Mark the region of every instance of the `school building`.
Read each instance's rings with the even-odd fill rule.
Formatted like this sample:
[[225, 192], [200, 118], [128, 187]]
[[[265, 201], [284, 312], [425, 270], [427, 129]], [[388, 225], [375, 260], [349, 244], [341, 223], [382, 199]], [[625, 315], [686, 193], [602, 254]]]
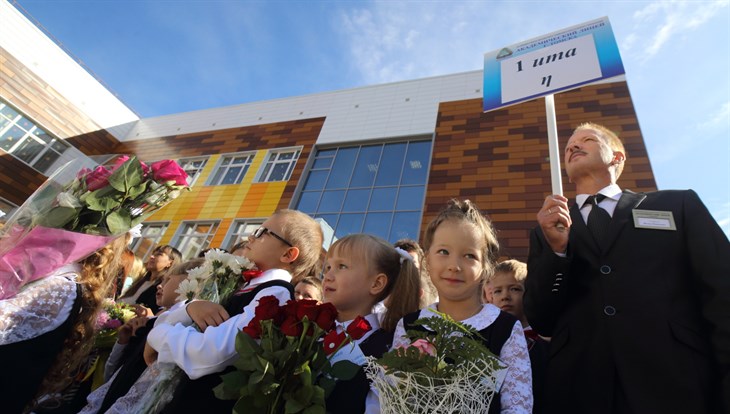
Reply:
[[[539, 99], [484, 113], [482, 109], [482, 70], [147, 118], [141, 118], [105, 87], [89, 68], [84, 67], [27, 16], [5, 0], [0, 0], [0, 165], [0, 211], [13, 212], [59, 166], [71, 160], [79, 167], [93, 165], [109, 154], [135, 154], [145, 162], [174, 158], [189, 172], [192, 188], [144, 223], [142, 237], [133, 244], [139, 256], [144, 256], [154, 244], [172, 244], [189, 257], [208, 247], [228, 247], [257, 228], [274, 210], [296, 208], [317, 218], [336, 237], [358, 232], [372, 233], [391, 241], [403, 238], [417, 239], [428, 223], [450, 198], [471, 198], [497, 227], [503, 256], [524, 259], [527, 255], [529, 230], [536, 225], [536, 214], [551, 189], [544, 99]], [[617, 132], [625, 143], [629, 160], [618, 184], [638, 192], [657, 189], [626, 79], [622, 76], [555, 95], [555, 101], [561, 149], [576, 126], [589, 120], [601, 123]], [[563, 178], [567, 197], [572, 197], [572, 186]]]

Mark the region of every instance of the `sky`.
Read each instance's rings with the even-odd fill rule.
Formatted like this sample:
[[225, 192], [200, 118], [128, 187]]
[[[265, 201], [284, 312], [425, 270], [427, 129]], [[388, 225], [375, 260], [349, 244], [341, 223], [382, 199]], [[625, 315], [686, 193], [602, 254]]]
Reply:
[[659, 189], [695, 189], [726, 234], [730, 234], [730, 1], [519, 1], [333, 1], [51, 0], [18, 0], [14, 2], [23, 8], [140, 117], [149, 117], [245, 103], [482, 69], [484, 53], [604, 16], [610, 20], [626, 72], [626, 77], [656, 180]]

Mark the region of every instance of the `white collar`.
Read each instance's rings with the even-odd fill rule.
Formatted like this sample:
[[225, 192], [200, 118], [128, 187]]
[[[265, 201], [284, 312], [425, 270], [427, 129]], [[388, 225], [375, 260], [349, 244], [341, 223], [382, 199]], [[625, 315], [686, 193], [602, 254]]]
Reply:
[[261, 284], [275, 280], [281, 280], [291, 284], [292, 276], [287, 270], [275, 268], [265, 271], [259, 276], [251, 280], [249, 284], [244, 288], [243, 287], [242, 292], [248, 292], [252, 290], [257, 286], [261, 285]]
[[[619, 200], [622, 194], [622, 190], [618, 185], [614, 183], [607, 186], [599, 190], [597, 194], [603, 194], [607, 199], [611, 199], [615, 201]], [[580, 210], [583, 207], [588, 197], [593, 194], [577, 194], [576, 197], [576, 202]]]
[[[370, 323], [371, 329], [367, 332], [359, 339], [354, 341], [357, 345], [366, 339], [374, 332], [380, 329], [380, 325], [377, 314], [372, 313], [362, 317]], [[345, 331], [350, 324], [355, 320], [351, 320], [345, 321], [343, 322], [335, 321], [337, 327], [341, 327]]]

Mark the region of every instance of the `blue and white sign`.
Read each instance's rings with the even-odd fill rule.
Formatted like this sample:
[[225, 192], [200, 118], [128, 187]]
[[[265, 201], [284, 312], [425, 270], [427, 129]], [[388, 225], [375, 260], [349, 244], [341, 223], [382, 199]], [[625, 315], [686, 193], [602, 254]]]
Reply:
[[602, 79], [618, 76], [625, 73], [616, 42], [608, 18], [604, 17], [543, 36], [513, 45], [485, 54], [484, 65], [483, 110], [487, 111], [577, 87]]

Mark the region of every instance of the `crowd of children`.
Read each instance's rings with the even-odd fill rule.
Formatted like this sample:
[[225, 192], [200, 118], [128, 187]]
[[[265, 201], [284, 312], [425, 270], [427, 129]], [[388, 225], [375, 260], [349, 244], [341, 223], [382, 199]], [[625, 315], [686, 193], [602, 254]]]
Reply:
[[508, 367], [504, 382], [493, 401], [490, 412], [526, 413], [539, 412], [542, 375], [546, 361], [547, 340], [532, 334], [521, 306], [526, 273], [524, 264], [513, 260], [497, 263], [499, 249], [494, 228], [471, 201], [452, 200], [429, 225], [424, 234], [422, 246], [414, 240], [399, 240], [395, 245], [369, 234], [351, 234], [332, 243], [321, 263], [323, 235], [319, 224], [306, 214], [293, 210], [280, 210], [267, 219], [248, 239], [234, 246], [231, 254], [247, 257], [260, 272], [245, 284], [225, 306], [201, 300], [181, 301], [175, 291], [191, 269], [201, 266], [203, 259], [198, 258], [183, 262], [180, 254], [172, 245], [155, 248], [146, 265], [146, 273], [129, 286], [119, 289], [120, 300], [137, 305], [138, 316], [119, 328], [117, 341], [105, 365], [105, 383], [89, 395], [82, 414], [131, 412], [140, 397], [151, 384], [158, 363], [176, 364], [185, 376], [160, 412], [232, 412], [234, 401], [215, 398], [213, 390], [221, 381], [221, 374], [230, 371], [237, 357], [235, 336], [254, 318], [256, 306], [264, 296], [273, 296], [282, 305], [291, 299], [332, 303], [338, 313], [336, 325], [344, 331], [356, 317], [363, 317], [372, 328], [340, 357], [362, 366], [352, 379], [338, 381], [326, 401], [327, 412], [334, 413], [380, 413], [379, 396], [370, 386], [363, 367], [369, 357], [379, 357], [389, 350], [411, 343], [406, 333], [417, 318], [427, 316], [432, 309], [475, 328], [486, 346]]

